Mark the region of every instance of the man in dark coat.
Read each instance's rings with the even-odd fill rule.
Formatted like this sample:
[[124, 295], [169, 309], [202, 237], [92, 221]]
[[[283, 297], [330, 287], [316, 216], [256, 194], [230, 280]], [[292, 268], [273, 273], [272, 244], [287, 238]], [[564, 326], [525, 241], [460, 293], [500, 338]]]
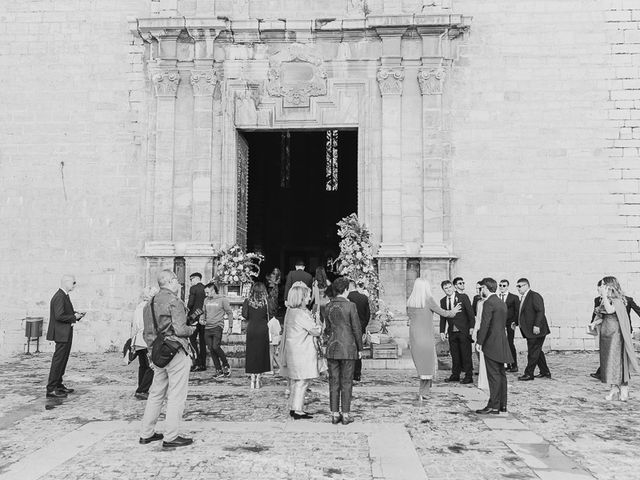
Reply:
[[[440, 317], [440, 333], [442, 341], [448, 338], [452, 363], [452, 369], [451, 376], [444, 382], [460, 382], [464, 384], [473, 384], [472, 341], [472, 334], [475, 324], [475, 316], [468, 296], [455, 290], [451, 281], [447, 280], [440, 283], [445, 295], [440, 301], [440, 307], [445, 310], [452, 310], [456, 305], [461, 304], [462, 308], [453, 318]], [[460, 380], [461, 371], [466, 375]], [[445, 332], [448, 323], [448, 327]]]
[[516, 285], [521, 297], [517, 326], [518, 324], [522, 335], [527, 341], [528, 354], [527, 365], [523, 375], [517, 378], [523, 381], [529, 381], [534, 379], [534, 373], [536, 366], [539, 368], [540, 373], [536, 376], [540, 378], [551, 378], [551, 374], [546, 362], [546, 358], [542, 349], [546, 337], [550, 332], [545, 312], [544, 302], [542, 296], [538, 293], [531, 290], [529, 282], [526, 278], [520, 278]]
[[[350, 279], [349, 288], [349, 293], [347, 296], [348, 300], [355, 304], [360, 322], [362, 333], [366, 332], [366, 328], [368, 325], [370, 318], [370, 311], [369, 298], [365, 295], [357, 290], [356, 282]], [[362, 360], [357, 358], [354, 373], [354, 381], [361, 381], [362, 364]]]
[[295, 265], [295, 270], [290, 271], [287, 275], [284, 291], [284, 301], [287, 301], [288, 294], [291, 287], [294, 283], [298, 281], [302, 281], [308, 288], [312, 288], [313, 279], [312, 275], [305, 271], [305, 266], [304, 261], [298, 260]]
[[51, 364], [47, 387], [46, 397], [64, 398], [75, 390], [68, 388], [62, 383], [72, 344], [73, 334], [73, 325], [84, 316], [84, 313], [75, 312], [68, 294], [75, 288], [76, 283], [74, 275], [64, 275], [61, 280], [60, 288], [53, 296], [50, 303], [50, 314], [47, 335], [47, 340], [54, 341], [56, 345]]
[[202, 283], [202, 275], [197, 272], [190, 275], [191, 286], [189, 292], [189, 296], [187, 305], [190, 325], [196, 325], [196, 329], [190, 338], [190, 342], [194, 350], [197, 354], [191, 369], [193, 371], [202, 371], [206, 370], [206, 345], [204, 335], [205, 326], [198, 322], [198, 318], [197, 311], [202, 312], [205, 298], [206, 298], [205, 287]]
[[480, 328], [477, 333], [477, 350], [483, 353], [485, 362], [490, 393], [490, 397], [487, 406], [483, 409], [475, 411], [479, 414], [496, 414], [507, 411], [507, 381], [505, 369], [505, 364], [513, 361], [509, 348], [506, 332], [507, 306], [495, 294], [497, 287], [497, 282], [491, 278], [485, 278], [481, 281], [482, 287], [482, 295], [485, 299], [482, 312]]
[[506, 304], [508, 313], [506, 326], [507, 336], [512, 357], [513, 357], [513, 363], [507, 365], [507, 372], [518, 372], [517, 353], [514, 340], [516, 324], [517, 324], [520, 301], [518, 297], [508, 291], [509, 287], [509, 281], [505, 279], [502, 279], [499, 284], [498, 297]]

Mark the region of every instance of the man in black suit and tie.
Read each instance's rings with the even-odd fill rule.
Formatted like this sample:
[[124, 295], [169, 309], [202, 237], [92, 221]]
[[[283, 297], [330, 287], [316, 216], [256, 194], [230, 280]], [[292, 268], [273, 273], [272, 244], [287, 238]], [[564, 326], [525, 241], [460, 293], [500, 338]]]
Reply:
[[84, 313], [75, 312], [68, 294], [74, 289], [76, 284], [75, 277], [71, 275], [64, 275], [61, 280], [60, 288], [53, 296], [50, 302], [50, 314], [47, 335], [47, 340], [54, 341], [56, 345], [51, 364], [47, 387], [46, 397], [63, 398], [75, 390], [68, 388], [62, 383], [72, 344], [73, 334], [73, 325], [84, 316]]
[[475, 411], [479, 414], [496, 414], [507, 411], [507, 381], [504, 364], [513, 362], [509, 348], [506, 332], [507, 306], [495, 295], [497, 288], [497, 282], [491, 278], [485, 278], [481, 281], [482, 289], [482, 295], [484, 299], [480, 327], [477, 333], [477, 352], [482, 352], [484, 356], [490, 393], [490, 397], [487, 406], [483, 409]]
[[545, 356], [542, 350], [545, 338], [550, 332], [545, 313], [544, 301], [540, 294], [531, 290], [529, 282], [526, 278], [520, 278], [516, 286], [521, 296], [519, 312], [517, 325], [519, 325], [522, 336], [527, 340], [528, 353], [527, 366], [522, 376], [518, 377], [519, 380], [528, 381], [534, 379], [534, 371], [537, 365], [540, 372], [537, 376], [539, 378], [551, 378], [551, 374], [546, 362]]
[[[640, 308], [635, 302], [633, 298], [625, 295], [626, 303], [626, 309], [629, 317], [630, 329], [631, 333], [633, 330], [631, 322], [631, 316], [630, 314], [632, 309], [640, 318]], [[602, 299], [601, 295], [594, 298], [594, 310], [593, 310], [591, 322], [595, 321], [596, 313], [596, 309], [600, 306]], [[595, 373], [591, 373], [590, 376], [599, 380], [601, 377], [600, 372], [601, 370], [599, 366]]]
[[[459, 381], [463, 384], [473, 383], [472, 345], [472, 334], [475, 323], [475, 318], [468, 295], [456, 292], [451, 281], [447, 280], [440, 283], [445, 295], [440, 301], [441, 309], [452, 310], [456, 305], [461, 304], [463, 308], [452, 318], [440, 317], [440, 334], [443, 341], [448, 337], [452, 362], [452, 372], [450, 377], [444, 381], [448, 382]], [[466, 376], [460, 381], [460, 375], [463, 370]], [[446, 335], [445, 328], [448, 322], [448, 327]]]
[[202, 275], [197, 272], [190, 275], [190, 280], [191, 284], [189, 292], [189, 296], [187, 305], [189, 317], [189, 325], [196, 325], [196, 329], [190, 338], [190, 342], [196, 354], [191, 371], [206, 371], [206, 345], [204, 336], [205, 332], [205, 326], [199, 323], [196, 314], [198, 309], [202, 313], [205, 297], [206, 299], [205, 287], [202, 282]]
[[[349, 294], [347, 295], [347, 299], [356, 305], [356, 308], [360, 322], [362, 333], [366, 332], [366, 328], [368, 325], [370, 318], [370, 311], [369, 298], [365, 295], [357, 290], [356, 284], [354, 280], [350, 280], [349, 285]], [[354, 377], [354, 381], [361, 381], [362, 363], [362, 359], [357, 359], [355, 364]]]
[[291, 287], [295, 282], [300, 281], [304, 282], [308, 288], [312, 288], [313, 278], [309, 273], [304, 270], [305, 264], [303, 260], [298, 260], [295, 265], [295, 270], [290, 271], [287, 275], [284, 291], [284, 299], [286, 303], [289, 291]]
[[520, 301], [518, 297], [508, 291], [509, 285], [509, 281], [505, 279], [502, 279], [499, 284], [499, 290], [498, 297], [507, 305], [507, 319], [506, 328], [508, 341], [512, 357], [513, 357], [513, 363], [507, 365], [507, 372], [518, 372], [517, 353], [514, 342], [515, 328], [517, 323]]

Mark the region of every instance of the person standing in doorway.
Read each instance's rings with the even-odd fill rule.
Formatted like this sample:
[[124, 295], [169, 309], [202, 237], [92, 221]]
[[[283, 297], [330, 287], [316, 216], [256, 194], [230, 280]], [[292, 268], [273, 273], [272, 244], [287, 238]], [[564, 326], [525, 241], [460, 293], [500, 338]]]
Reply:
[[546, 362], [546, 358], [542, 349], [546, 336], [550, 333], [545, 312], [544, 302], [542, 296], [538, 293], [530, 289], [529, 279], [521, 278], [517, 282], [516, 286], [521, 296], [519, 312], [517, 325], [519, 325], [522, 336], [526, 338], [528, 351], [527, 366], [522, 376], [518, 377], [518, 380], [525, 381], [529, 381], [534, 379], [534, 371], [537, 365], [540, 373], [536, 376], [540, 378], [551, 378], [551, 374]]
[[289, 291], [294, 283], [301, 281], [310, 289], [312, 288], [313, 280], [312, 275], [305, 271], [305, 264], [303, 260], [298, 260], [295, 265], [295, 269], [289, 272], [286, 279], [284, 291], [284, 300], [288, 299], [288, 295]]
[[[359, 291], [354, 280], [350, 280], [349, 285], [349, 292], [347, 296], [348, 300], [355, 304], [359, 319], [362, 333], [364, 334], [370, 320], [370, 308], [368, 296]], [[361, 381], [362, 365], [362, 359], [359, 357], [356, 361], [354, 373], [354, 381]]]
[[[179, 345], [178, 351], [164, 368], [154, 365], [155, 372], [142, 420], [139, 443], [143, 445], [163, 439], [163, 448], [172, 448], [190, 445], [194, 439], [179, 436], [179, 428], [187, 396], [190, 365], [188, 350], [189, 338], [197, 327], [187, 325], [187, 309], [184, 303], [178, 296], [181, 286], [175, 273], [170, 270], [162, 270], [158, 276], [159, 293], [152, 298], [144, 309], [144, 340], [153, 352], [152, 346], [157, 335], [161, 333], [166, 340]], [[165, 427], [165, 435], [155, 432], [155, 428], [164, 401], [166, 400]]]
[[207, 296], [204, 303], [204, 335], [206, 344], [209, 349], [214, 366], [216, 370], [213, 378], [226, 377], [230, 376], [230, 367], [225, 353], [220, 346], [222, 338], [225, 314], [228, 318], [232, 318], [233, 312], [231, 308], [229, 300], [224, 296], [219, 294], [217, 286], [212, 282], [205, 286], [205, 292]]
[[74, 275], [64, 275], [61, 280], [59, 289], [53, 296], [50, 302], [50, 315], [47, 336], [47, 340], [55, 342], [55, 349], [52, 359], [46, 391], [46, 397], [63, 398], [75, 390], [67, 387], [62, 383], [68, 361], [73, 339], [73, 325], [86, 314], [75, 311], [68, 294], [76, 287], [76, 281]]
[[189, 322], [197, 328], [189, 340], [196, 355], [191, 371], [202, 371], [206, 370], [206, 353], [205, 326], [198, 322], [198, 318], [203, 312], [204, 301], [206, 297], [204, 285], [202, 283], [202, 274], [195, 272], [189, 276], [191, 285], [189, 292], [189, 297], [187, 305], [189, 314]]
[[510, 349], [513, 359], [513, 363], [507, 365], [507, 371], [513, 373], [518, 372], [517, 352], [516, 350], [514, 341], [515, 331], [520, 304], [519, 298], [508, 291], [509, 287], [509, 281], [505, 279], [501, 279], [499, 285], [499, 291], [498, 296], [507, 305], [507, 336]]
[[[460, 294], [455, 290], [451, 281], [447, 280], [440, 283], [445, 295], [440, 301], [440, 307], [450, 312], [456, 305], [461, 304], [461, 311], [451, 318], [440, 317], [440, 333], [442, 341], [449, 340], [450, 351], [452, 360], [452, 372], [450, 377], [444, 381], [449, 382], [459, 381], [463, 384], [473, 384], [472, 341], [472, 335], [475, 323], [475, 318], [469, 298], [464, 294]], [[466, 373], [462, 381], [460, 376], [461, 372]], [[448, 328], [445, 332], [448, 323]]]

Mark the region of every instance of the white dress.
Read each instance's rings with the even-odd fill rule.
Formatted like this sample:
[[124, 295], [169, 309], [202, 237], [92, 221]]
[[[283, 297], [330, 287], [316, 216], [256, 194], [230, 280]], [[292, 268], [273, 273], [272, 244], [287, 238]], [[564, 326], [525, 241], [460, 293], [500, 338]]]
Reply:
[[[478, 352], [479, 354], [479, 374], [477, 387], [481, 390], [488, 393], [489, 389], [488, 381], [484, 356], [482, 352]], [[475, 324], [474, 329], [472, 335], [474, 342], [477, 342], [477, 333], [480, 327], [481, 322], [483, 305], [483, 301], [479, 301], [477, 307], [477, 312]]]

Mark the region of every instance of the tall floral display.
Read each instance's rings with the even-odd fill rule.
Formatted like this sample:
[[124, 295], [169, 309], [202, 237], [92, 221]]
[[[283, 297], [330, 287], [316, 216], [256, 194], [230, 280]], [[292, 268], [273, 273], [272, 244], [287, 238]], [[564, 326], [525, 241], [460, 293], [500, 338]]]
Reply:
[[259, 253], [245, 252], [239, 245], [235, 245], [226, 250], [222, 250], [216, 266], [215, 274], [213, 280], [217, 283], [222, 283], [232, 285], [239, 285], [253, 282], [260, 272], [260, 265], [265, 257]]
[[339, 228], [338, 234], [341, 238], [340, 245], [340, 254], [337, 261], [339, 273], [352, 279], [367, 292], [375, 312], [378, 307], [378, 301], [381, 287], [372, 251], [372, 247], [369, 230], [359, 222], [358, 216], [354, 212], [337, 223]]

